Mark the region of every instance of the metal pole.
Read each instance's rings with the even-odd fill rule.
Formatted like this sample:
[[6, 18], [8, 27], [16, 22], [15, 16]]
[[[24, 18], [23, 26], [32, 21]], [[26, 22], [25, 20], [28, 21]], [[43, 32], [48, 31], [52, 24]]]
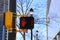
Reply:
[[3, 12], [5, 12], [5, 0], [4, 1], [4, 5], [3, 8], [4, 6]]
[[8, 0], [8, 10], [9, 12], [10, 4], [10, 0]]
[[24, 40], [25, 40], [25, 31], [24, 33], [24, 37], [23, 35]]
[[[33, 17], [33, 12], [34, 12], [32, 8], [30, 10], [30, 17]], [[33, 40], [33, 32], [31, 28], [31, 40]]]
[[32, 40], [32, 34], [33, 36], [32, 32], [33, 33], [31, 28], [31, 40]]
[[48, 40], [48, 24], [46, 24], [46, 40]]
[[38, 40], [38, 29], [36, 32], [36, 40]]
[[51, 0], [47, 0], [47, 5], [46, 16], [46, 40], [48, 40], [48, 25], [49, 21], [48, 23], [49, 19], [48, 21], [48, 15], [50, 6]]
[[[32, 40], [32, 38], [33, 32], [31, 28], [31, 30], [31, 40]], [[32, 13], [30, 16], [33, 17]]]

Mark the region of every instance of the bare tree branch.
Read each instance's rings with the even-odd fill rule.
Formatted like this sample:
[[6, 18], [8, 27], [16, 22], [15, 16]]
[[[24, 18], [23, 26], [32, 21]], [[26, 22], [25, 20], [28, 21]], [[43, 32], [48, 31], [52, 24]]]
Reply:
[[33, 0], [31, 2], [29, 1], [27, 5], [28, 5], [26, 9], [26, 13], [25, 11], [26, 14], [28, 10], [33, 1]]
[[23, 0], [20, 0], [21, 9], [22, 13], [24, 13], [23, 8]]

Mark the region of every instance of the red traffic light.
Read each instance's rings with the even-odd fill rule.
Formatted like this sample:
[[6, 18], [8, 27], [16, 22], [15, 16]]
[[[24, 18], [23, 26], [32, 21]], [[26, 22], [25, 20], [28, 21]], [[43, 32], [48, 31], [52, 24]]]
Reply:
[[22, 19], [21, 24], [23, 28], [26, 24], [26, 20], [24, 19]]
[[20, 20], [20, 29], [33, 29], [34, 27], [34, 18], [32, 17], [21, 17]]

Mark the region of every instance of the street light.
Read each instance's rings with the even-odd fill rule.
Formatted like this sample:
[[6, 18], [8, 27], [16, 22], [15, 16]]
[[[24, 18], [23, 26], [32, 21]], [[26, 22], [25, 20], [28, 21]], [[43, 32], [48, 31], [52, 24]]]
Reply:
[[[30, 16], [33, 17], [33, 12], [34, 12], [32, 8], [30, 10]], [[31, 30], [31, 40], [32, 40], [32, 38], [33, 32], [31, 28]]]
[[36, 40], [40, 40], [38, 38], [38, 30], [36, 30]]
[[30, 16], [33, 16], [33, 12], [34, 12], [32, 8], [30, 10]]
[[38, 34], [38, 30], [36, 30], [36, 34]]

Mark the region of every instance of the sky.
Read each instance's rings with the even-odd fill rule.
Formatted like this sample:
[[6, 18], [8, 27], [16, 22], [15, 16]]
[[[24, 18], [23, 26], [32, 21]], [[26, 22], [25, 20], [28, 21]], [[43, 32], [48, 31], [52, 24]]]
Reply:
[[[46, 24], [45, 26], [46, 22], [46, 21], [47, 20], [42, 18], [46, 18], [46, 14], [47, 4], [47, 0], [33, 0], [33, 1], [30, 6], [28, 10], [28, 12], [30, 8], [33, 8], [34, 10], [34, 14], [33, 15], [35, 19], [39, 19], [39, 23], [41, 24], [34, 24], [33, 34], [35, 37], [36, 33], [35, 35], [37, 29], [39, 31], [38, 35], [40, 36], [38, 36], [39, 40], [46, 40]], [[59, 9], [60, 5], [60, 0], [51, 0], [51, 3], [48, 16], [50, 17], [50, 21], [48, 25], [48, 36], [49, 40], [52, 40], [58, 32], [60, 30], [60, 26], [59, 28], [60, 24], [60, 15], [59, 17], [60, 13], [60, 10], [59, 12], [60, 8]], [[16, 36], [17, 36], [16, 39], [17, 40], [23, 40], [23, 39], [22, 35], [18, 32]], [[19, 0], [17, 0], [17, 7], [18, 5], [17, 10], [18, 15], [19, 13], [20, 11], [22, 13], [20, 9], [20, 4]], [[26, 40], [30, 40], [30, 31], [29, 29], [27, 34], [26, 32]], [[26, 9], [26, 3], [25, 2], [27, 1], [23, 0], [24, 13]], [[34, 40], [35, 40], [34, 36], [33, 39]], [[30, 1], [31, 1], [32, 0], [30, 0]], [[18, 19], [18, 18], [17, 17], [17, 19]], [[19, 23], [19, 22], [18, 21], [18, 23]]]

